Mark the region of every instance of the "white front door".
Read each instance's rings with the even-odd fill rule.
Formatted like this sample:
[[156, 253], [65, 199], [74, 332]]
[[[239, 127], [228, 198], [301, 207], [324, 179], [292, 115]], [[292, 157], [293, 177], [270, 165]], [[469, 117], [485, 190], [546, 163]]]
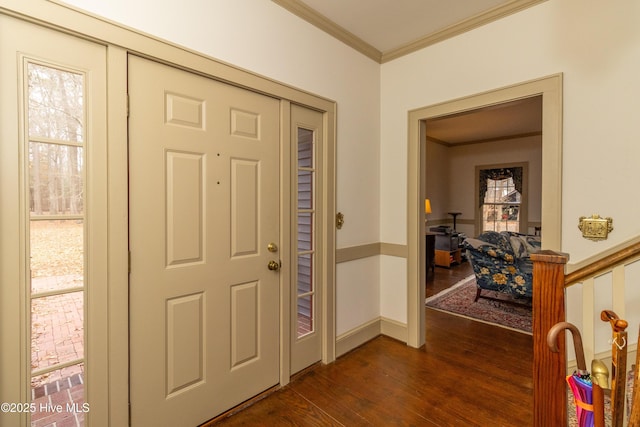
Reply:
[[279, 101], [275, 99], [131, 55], [129, 62], [130, 257], [130, 381], [132, 426], [195, 426], [277, 384], [279, 380], [279, 193]]

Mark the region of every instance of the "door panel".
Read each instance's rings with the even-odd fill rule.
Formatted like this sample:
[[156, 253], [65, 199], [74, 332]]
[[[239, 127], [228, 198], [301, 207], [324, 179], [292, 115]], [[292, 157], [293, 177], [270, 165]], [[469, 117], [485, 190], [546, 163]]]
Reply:
[[131, 261], [130, 294], [131, 376], [131, 409], [133, 425], [198, 425], [279, 382], [279, 273], [266, 268], [274, 256], [266, 249], [269, 242], [279, 243], [279, 101], [274, 99], [167, 66], [132, 56], [129, 63], [130, 131], [130, 239]]
[[[167, 397], [187, 387], [204, 381], [204, 296], [202, 292], [197, 294], [173, 298], [167, 301], [167, 328], [166, 332], [167, 362]], [[193, 331], [184, 335], [183, 331]]]
[[203, 217], [202, 206], [204, 205], [203, 154], [174, 152], [168, 151], [166, 155], [166, 165], [167, 225], [167, 266], [203, 261], [203, 243], [201, 237], [203, 233]]
[[231, 257], [237, 257], [256, 254], [258, 250], [258, 235], [257, 230], [259, 212], [258, 199], [259, 191], [258, 187], [259, 169], [259, 163], [253, 160], [237, 159], [231, 159], [231, 244]]
[[231, 291], [232, 298], [231, 309], [232, 318], [231, 331], [232, 342], [231, 349], [231, 366], [235, 369], [243, 364], [256, 359], [259, 355], [259, 350], [257, 345], [258, 331], [258, 293], [259, 285], [256, 281], [251, 283], [239, 284], [232, 286]]
[[322, 284], [324, 280], [323, 273], [326, 269], [322, 263], [322, 239], [318, 238], [323, 232], [322, 228], [324, 211], [322, 198], [323, 166], [322, 162], [323, 126], [323, 113], [300, 106], [293, 105], [291, 109], [292, 136], [296, 139], [291, 143], [292, 157], [296, 165], [292, 170], [293, 193], [295, 198], [292, 217], [298, 222], [293, 230], [291, 246], [294, 250], [295, 262], [292, 269], [291, 283], [292, 317], [295, 323], [291, 331], [291, 374], [295, 373], [319, 361], [322, 356], [323, 321], [322, 316]]

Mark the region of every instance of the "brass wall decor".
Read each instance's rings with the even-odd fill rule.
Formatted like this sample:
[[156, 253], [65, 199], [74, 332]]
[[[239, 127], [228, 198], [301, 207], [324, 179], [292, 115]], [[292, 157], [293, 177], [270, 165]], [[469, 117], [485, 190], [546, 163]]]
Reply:
[[336, 227], [337, 229], [341, 229], [344, 223], [344, 215], [340, 212], [339, 211], [336, 215]]
[[578, 227], [582, 232], [584, 238], [596, 241], [607, 239], [609, 233], [614, 229], [612, 224], [613, 220], [611, 217], [603, 218], [595, 214], [590, 217], [580, 217]]

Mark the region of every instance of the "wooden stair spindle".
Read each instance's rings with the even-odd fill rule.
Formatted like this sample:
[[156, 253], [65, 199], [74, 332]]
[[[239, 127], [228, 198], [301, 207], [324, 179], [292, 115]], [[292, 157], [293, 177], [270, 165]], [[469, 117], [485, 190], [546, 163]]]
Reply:
[[594, 427], [605, 427], [604, 404], [604, 390], [598, 384], [594, 383], [593, 385], [592, 392], [594, 411]]
[[627, 334], [626, 330], [628, 322], [618, 317], [613, 311], [607, 310], [601, 311], [601, 320], [610, 323], [612, 330], [612, 370], [611, 397], [612, 427], [623, 427], [624, 419], [624, 405], [626, 382], [627, 348]]
[[567, 421], [566, 360], [566, 354], [564, 340], [558, 343], [558, 353], [552, 352], [547, 345], [547, 333], [555, 324], [566, 321], [565, 306], [565, 281], [564, 268], [568, 260], [568, 255], [546, 250], [531, 254], [533, 263], [533, 349], [534, 353], [533, 370], [534, 427], [565, 426]]
[[[640, 372], [640, 351], [636, 351], [636, 360], [634, 368], [633, 389], [633, 393], [631, 403], [628, 427], [640, 427], [640, 378], [639, 380]], [[639, 334], [640, 337], [640, 331]]]

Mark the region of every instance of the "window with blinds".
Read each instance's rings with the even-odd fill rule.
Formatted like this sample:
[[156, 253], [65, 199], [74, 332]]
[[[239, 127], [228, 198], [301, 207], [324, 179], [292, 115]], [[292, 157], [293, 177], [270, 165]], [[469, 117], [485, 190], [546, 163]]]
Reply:
[[314, 331], [315, 327], [316, 283], [314, 272], [316, 254], [314, 236], [316, 211], [315, 210], [315, 179], [316, 175], [314, 153], [314, 131], [298, 127], [297, 160], [297, 255], [297, 337], [302, 337]]

